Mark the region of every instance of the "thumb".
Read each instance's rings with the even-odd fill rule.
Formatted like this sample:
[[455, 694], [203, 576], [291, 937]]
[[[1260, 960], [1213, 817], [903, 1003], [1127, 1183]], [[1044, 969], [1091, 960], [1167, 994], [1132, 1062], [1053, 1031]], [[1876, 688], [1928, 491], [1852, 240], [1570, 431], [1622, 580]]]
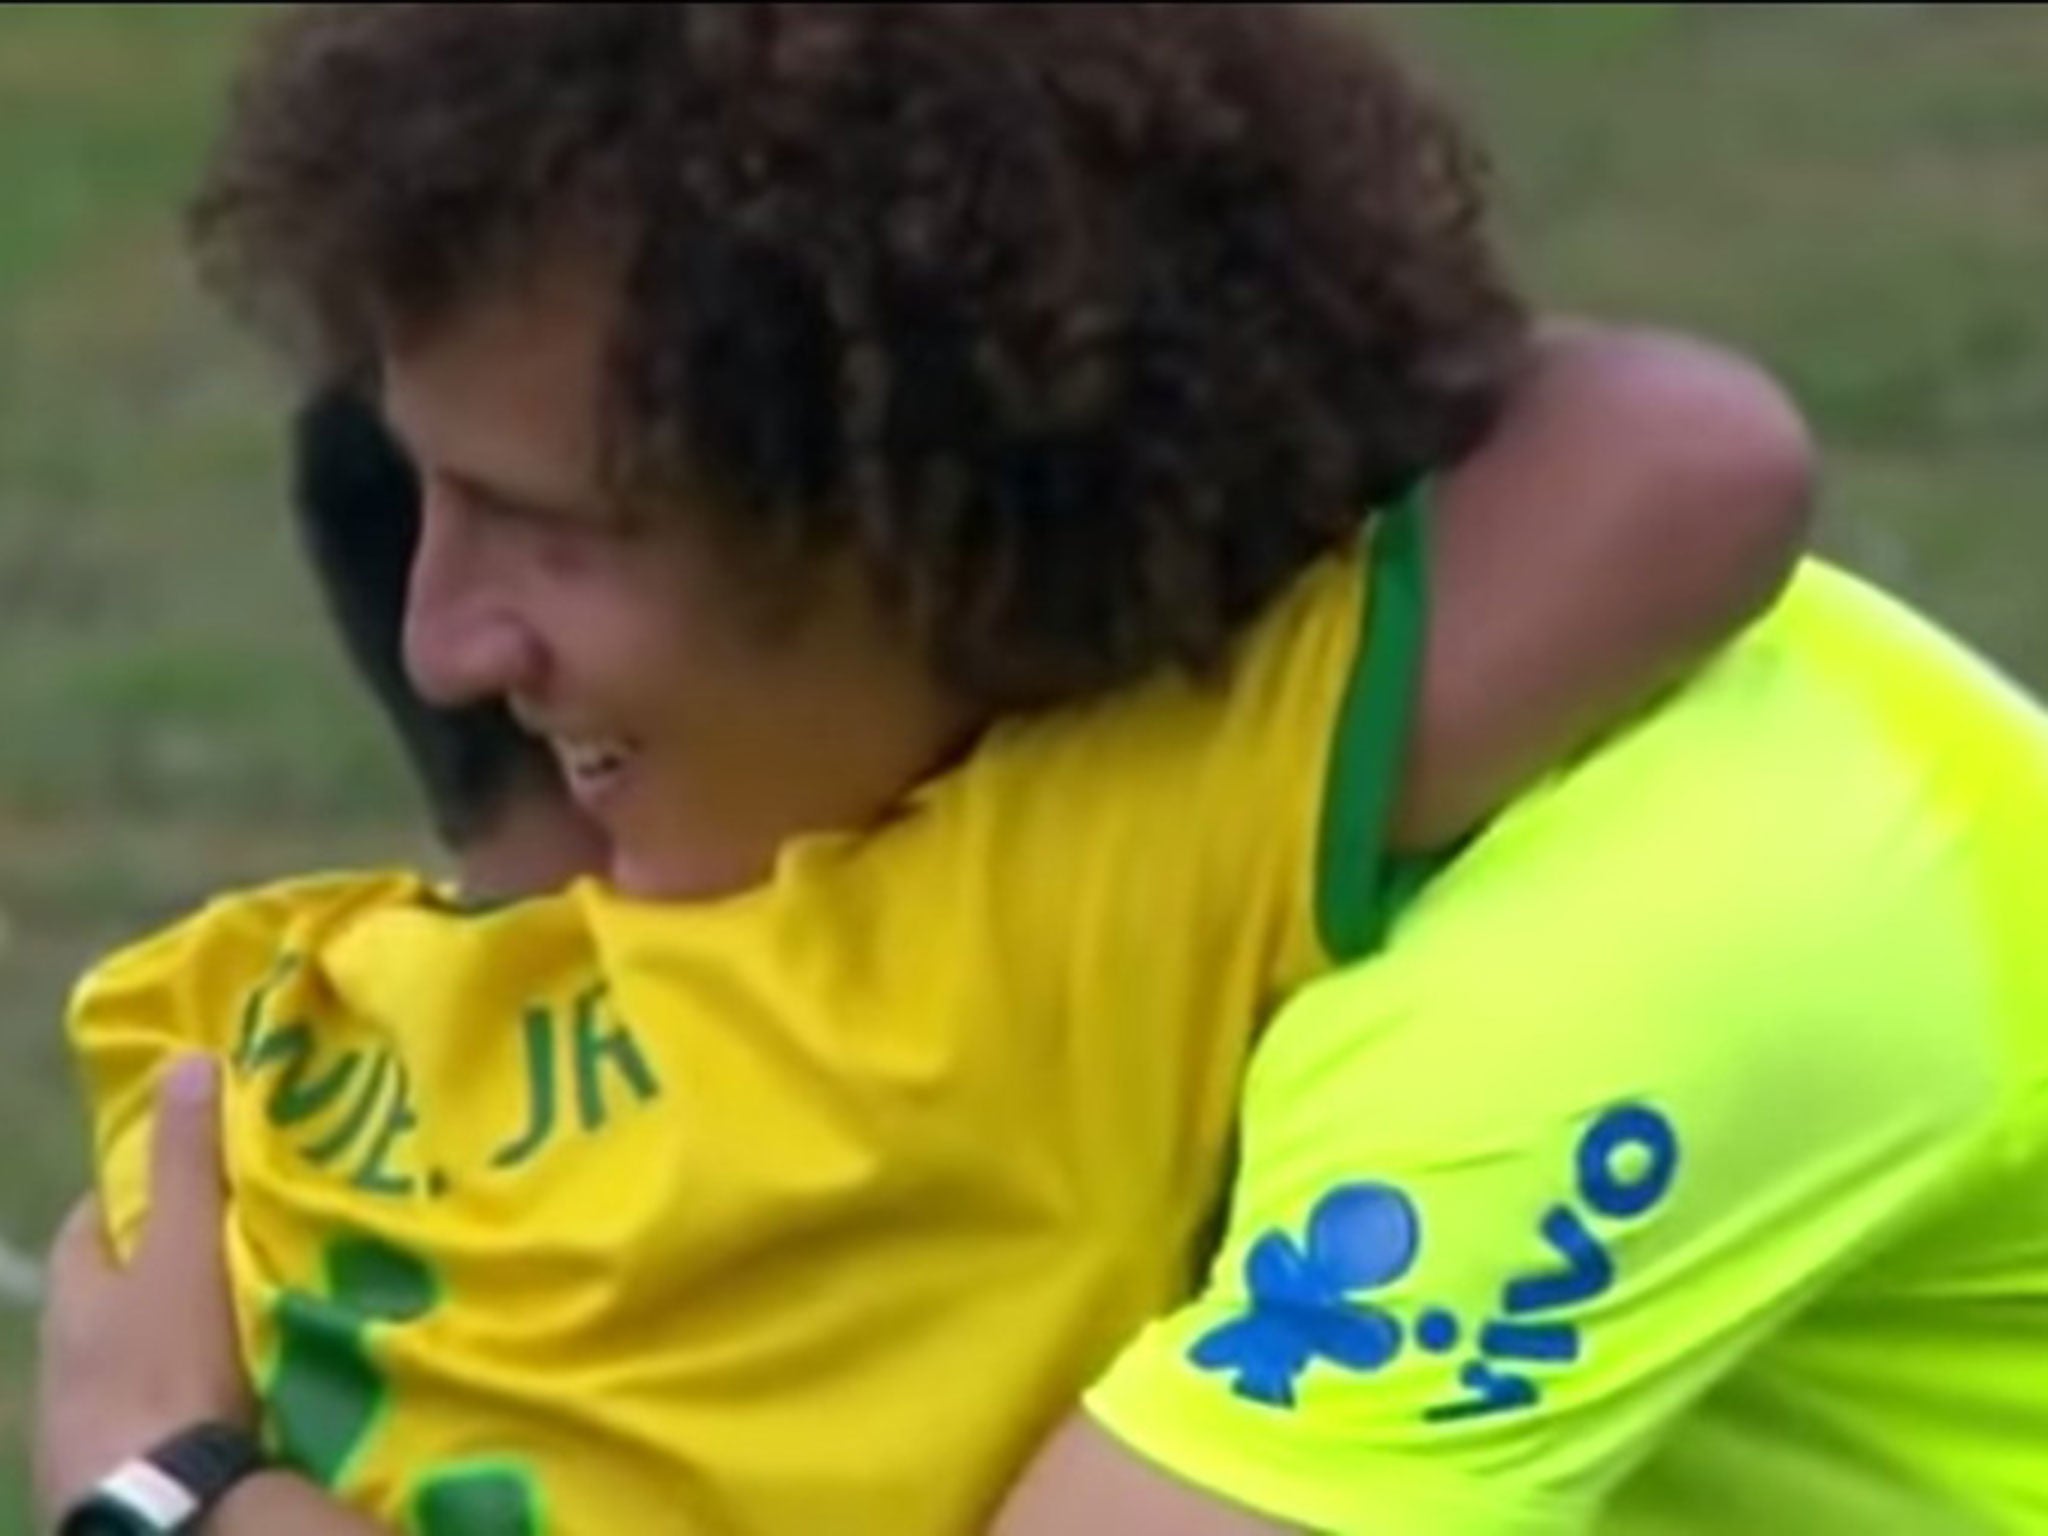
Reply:
[[218, 1268], [224, 1203], [219, 1121], [219, 1065], [211, 1056], [190, 1055], [173, 1062], [160, 1089], [150, 1156], [150, 1203], [138, 1251], [138, 1262], [145, 1265], [188, 1264]]

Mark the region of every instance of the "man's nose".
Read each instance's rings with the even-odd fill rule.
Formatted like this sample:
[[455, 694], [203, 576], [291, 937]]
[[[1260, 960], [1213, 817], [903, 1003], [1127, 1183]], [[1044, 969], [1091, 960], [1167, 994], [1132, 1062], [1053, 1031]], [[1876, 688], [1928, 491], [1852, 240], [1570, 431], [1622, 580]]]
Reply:
[[419, 541], [410, 571], [403, 636], [406, 667], [415, 688], [431, 704], [451, 706], [534, 691], [541, 659], [538, 641], [489, 572], [487, 551], [481, 548], [464, 512], [430, 488], [423, 499]]

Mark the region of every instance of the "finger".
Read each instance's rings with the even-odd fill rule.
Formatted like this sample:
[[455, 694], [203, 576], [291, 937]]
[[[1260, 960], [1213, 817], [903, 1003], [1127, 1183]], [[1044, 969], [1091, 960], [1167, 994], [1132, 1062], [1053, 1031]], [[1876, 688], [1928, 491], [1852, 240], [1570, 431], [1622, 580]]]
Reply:
[[219, 1265], [224, 1200], [220, 1148], [217, 1063], [210, 1057], [195, 1054], [176, 1061], [166, 1074], [159, 1096], [150, 1156], [150, 1203], [138, 1249], [138, 1263], [153, 1269], [193, 1266], [201, 1282]]

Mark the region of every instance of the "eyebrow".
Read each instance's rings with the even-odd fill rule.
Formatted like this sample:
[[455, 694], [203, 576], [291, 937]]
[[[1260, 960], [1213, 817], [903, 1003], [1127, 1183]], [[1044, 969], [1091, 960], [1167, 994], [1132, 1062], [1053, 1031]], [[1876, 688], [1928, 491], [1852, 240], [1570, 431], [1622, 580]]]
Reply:
[[[635, 519], [625, 513], [537, 496], [470, 470], [448, 467], [435, 469], [434, 473], [466, 495], [491, 501], [520, 516], [553, 525], [598, 532], [627, 532], [637, 526]], [[387, 432], [412, 464], [415, 473], [423, 482], [427, 472], [418, 452], [380, 394], [377, 406]]]
[[[573, 508], [511, 488], [485, 475], [457, 468], [437, 467], [433, 472], [468, 495], [480, 496], [519, 511], [549, 517], [584, 520]], [[417, 476], [426, 477], [428, 466], [410, 434], [390, 407], [388, 399], [380, 389], [373, 397], [379, 417], [387, 434], [408, 460]]]
[[494, 502], [519, 514], [584, 526], [598, 526], [607, 523], [608, 519], [579, 507], [543, 499], [503, 486], [487, 478], [465, 471], [449, 469], [440, 471], [441, 476], [467, 495]]
[[601, 503], [570, 503], [535, 497], [502, 487], [486, 478], [459, 470], [442, 470], [441, 475], [465, 495], [494, 502], [521, 521], [570, 534], [607, 538], [632, 538], [644, 530], [646, 522], [625, 509]]

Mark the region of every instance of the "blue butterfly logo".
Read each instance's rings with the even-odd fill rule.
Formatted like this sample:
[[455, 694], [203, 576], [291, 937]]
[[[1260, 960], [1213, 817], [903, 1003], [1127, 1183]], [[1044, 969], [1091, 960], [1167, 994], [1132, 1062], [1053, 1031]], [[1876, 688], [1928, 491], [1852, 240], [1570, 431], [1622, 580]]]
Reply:
[[1320, 1199], [1309, 1218], [1305, 1246], [1278, 1229], [1258, 1237], [1245, 1258], [1244, 1278], [1250, 1301], [1244, 1313], [1205, 1333], [1189, 1350], [1189, 1360], [1205, 1370], [1234, 1373], [1233, 1390], [1243, 1398], [1276, 1407], [1294, 1407], [1296, 1382], [1312, 1361], [1321, 1359], [1354, 1372], [1375, 1372], [1399, 1355], [1404, 1340], [1400, 1322], [1378, 1307], [1348, 1300], [1348, 1293], [1378, 1288], [1398, 1280], [1411, 1269], [1420, 1251], [1420, 1222], [1414, 1205], [1401, 1191], [1382, 1183], [1340, 1185]]

